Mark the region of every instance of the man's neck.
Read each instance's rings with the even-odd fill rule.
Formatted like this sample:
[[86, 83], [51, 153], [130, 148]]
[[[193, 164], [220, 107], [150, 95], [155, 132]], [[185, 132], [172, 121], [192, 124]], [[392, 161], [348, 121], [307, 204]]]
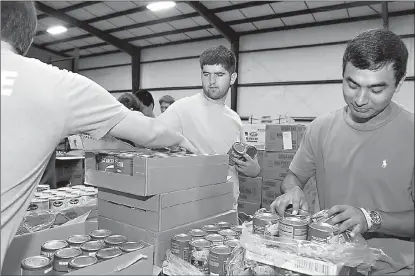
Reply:
[[225, 105], [225, 101], [226, 101], [227, 94], [223, 97], [219, 99], [212, 99], [207, 96], [206, 95], [203, 91], [201, 93], [202, 97], [208, 101], [209, 102], [220, 106]]

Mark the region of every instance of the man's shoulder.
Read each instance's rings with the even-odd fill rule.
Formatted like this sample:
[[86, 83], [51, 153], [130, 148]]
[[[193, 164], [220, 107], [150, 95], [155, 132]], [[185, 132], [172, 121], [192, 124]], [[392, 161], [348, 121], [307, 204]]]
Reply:
[[233, 120], [239, 125], [242, 127], [242, 122], [240, 116], [233, 110], [226, 105], [225, 106], [225, 111], [229, 117]]
[[335, 110], [331, 112], [321, 115], [317, 116], [310, 124], [310, 125], [314, 130], [321, 129], [328, 126], [332, 125], [332, 123], [337, 121], [341, 119], [343, 115], [343, 111], [344, 107], [342, 107], [340, 108]]

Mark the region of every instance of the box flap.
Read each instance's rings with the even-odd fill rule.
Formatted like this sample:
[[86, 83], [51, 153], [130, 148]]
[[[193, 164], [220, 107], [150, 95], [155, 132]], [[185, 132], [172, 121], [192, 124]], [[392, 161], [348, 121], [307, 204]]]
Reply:
[[148, 196], [140, 196], [121, 192], [104, 188], [99, 188], [98, 194], [98, 198], [111, 202], [118, 203], [128, 206], [156, 212], [160, 211], [160, 195]]

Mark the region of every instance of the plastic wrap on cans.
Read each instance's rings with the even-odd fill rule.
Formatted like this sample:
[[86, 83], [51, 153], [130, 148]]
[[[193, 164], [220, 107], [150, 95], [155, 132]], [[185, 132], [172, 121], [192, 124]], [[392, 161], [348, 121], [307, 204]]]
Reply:
[[95, 264], [98, 262], [96, 257], [94, 256], [81, 256], [74, 258], [68, 262], [68, 271], [70, 272], [78, 270]]
[[79, 206], [83, 204], [82, 202], [81, 195], [79, 195], [71, 193], [72, 194], [68, 194], [66, 198], [67, 198], [67, 204], [68, 208], [71, 208]]
[[280, 220], [278, 228], [278, 236], [298, 240], [307, 240], [307, 236], [308, 222], [305, 220], [294, 217], [285, 217]]
[[104, 244], [102, 240], [92, 240], [82, 244], [80, 248], [81, 249], [84, 256], [94, 256], [94, 258], [96, 254], [99, 250], [104, 248]]
[[91, 240], [91, 237], [88, 235], [71, 235], [67, 240], [68, 245], [71, 247], [80, 248], [80, 247], [82, 244]]
[[209, 234], [217, 234], [220, 229], [217, 225], [212, 224], [210, 225], [205, 225], [202, 227], [202, 231], [203, 230]]
[[258, 212], [254, 215], [253, 220], [253, 233], [255, 234], [272, 236], [276, 236], [278, 233], [279, 222], [280, 218], [277, 214], [273, 214], [265, 212]]
[[87, 186], [84, 185], [75, 185], [70, 187], [74, 190], [81, 190]]
[[343, 233], [338, 233], [339, 228], [325, 222], [315, 222], [308, 225], [308, 240], [313, 242], [320, 243], [336, 243], [334, 244], [349, 242], [351, 241], [349, 230]]
[[171, 240], [171, 252], [176, 256], [186, 261], [190, 262], [189, 253], [190, 255], [190, 243], [192, 239], [190, 235], [183, 233], [174, 236]]
[[226, 229], [230, 229], [232, 226], [232, 224], [228, 222], [222, 221], [224, 222], [216, 222], [218, 223], [214, 224], [220, 228], [220, 230]]
[[68, 264], [70, 260], [74, 258], [82, 255], [82, 250], [79, 248], [68, 247], [70, 248], [64, 248], [56, 251], [54, 255], [53, 265], [53, 269], [56, 271], [61, 272], [68, 272]]
[[111, 235], [104, 239], [105, 246], [110, 247], [118, 247], [124, 243], [128, 241], [126, 236], [120, 235]]
[[27, 258], [22, 261], [21, 266], [21, 275], [25, 276], [29, 276], [36, 275], [36, 276], [43, 275], [52, 275], [53, 271], [52, 270], [52, 261], [49, 257], [43, 256], [33, 256]]
[[233, 250], [235, 248], [240, 245], [240, 241], [236, 239], [232, 239], [225, 241], [224, 244], [225, 245], [229, 247]]
[[239, 240], [239, 237], [242, 233], [242, 229], [243, 229], [242, 225], [234, 225], [236, 226], [232, 226], [230, 229], [234, 231], [235, 231], [236, 235], [237, 233], [237, 237]]
[[119, 247], [120, 249], [123, 253], [127, 253], [142, 249], [143, 248], [146, 246], [143, 242], [139, 242], [129, 241], [124, 243]]
[[212, 246], [223, 245], [224, 241], [225, 241], [225, 237], [223, 235], [217, 234], [208, 234], [210, 235], [206, 235], [205, 238], [207, 240], [210, 242], [211, 242]]
[[259, 264], [252, 268], [252, 275], [255, 276], [271, 276], [278, 275], [276, 269], [276, 267], [265, 264]]
[[62, 192], [67, 192], [71, 190], [71, 188], [69, 187], [60, 187], [62, 188], [58, 188], [57, 191]]
[[206, 232], [201, 229], [192, 229], [187, 233], [192, 237], [192, 241], [194, 239], [204, 238], [207, 234]]
[[209, 270], [209, 266], [208, 261], [211, 244], [210, 242], [204, 239], [196, 239], [190, 242], [191, 251], [190, 258], [190, 260], [191, 264], [197, 268], [203, 273], [208, 276]]
[[106, 238], [112, 234], [110, 230], [106, 229], [98, 229], [91, 231], [89, 234], [92, 240], [102, 240], [102, 241], [106, 239]]
[[41, 192], [46, 190], [50, 190], [50, 185], [46, 184], [40, 184], [36, 187], [36, 191], [39, 192]]
[[49, 199], [45, 198], [35, 198], [33, 199], [32, 199], [27, 210], [27, 211], [31, 212], [34, 211], [49, 210]]
[[52, 196], [54, 197], [50, 197], [49, 202], [50, 210], [53, 211], [59, 211], [63, 209], [65, 209], [65, 197], [61, 196]]
[[245, 162], [246, 160], [244, 156], [244, 154], [248, 154], [251, 158], [255, 158], [257, 154], [257, 149], [253, 146], [240, 142], [235, 142], [231, 148], [228, 153], [229, 155], [229, 165], [233, 166], [235, 164], [233, 160], [234, 159], [236, 159], [241, 160]]
[[226, 276], [227, 272], [226, 273], [226, 268], [228, 260], [232, 252], [231, 248], [225, 245], [219, 245], [211, 248], [209, 254], [209, 267], [210, 275], [213, 276]]
[[96, 252], [96, 256], [98, 260], [99, 261], [103, 261], [111, 259], [119, 256], [122, 255], [122, 251], [117, 247], [108, 247], [110, 248], [105, 248], [101, 249]]
[[49, 257], [52, 261], [54, 257], [54, 253], [58, 250], [68, 247], [68, 243], [66, 241], [62, 240], [49, 240], [51, 241], [47, 241], [41, 245], [41, 250], [40, 254], [44, 256]]
[[237, 233], [234, 231], [230, 229], [222, 229], [224, 230], [220, 230], [218, 233], [223, 236], [225, 240], [233, 239], [237, 239]]

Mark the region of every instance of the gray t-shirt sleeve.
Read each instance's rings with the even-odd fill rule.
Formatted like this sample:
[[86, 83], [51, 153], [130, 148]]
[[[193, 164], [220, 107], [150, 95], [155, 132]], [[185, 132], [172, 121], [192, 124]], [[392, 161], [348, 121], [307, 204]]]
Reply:
[[80, 133], [84, 133], [89, 135], [96, 139], [100, 139], [112, 129], [116, 125], [127, 116], [129, 110], [116, 100], [109, 92], [99, 85], [91, 80], [81, 75], [69, 72], [65, 72], [66, 74], [61, 78], [58, 87], [59, 91], [67, 109], [67, 113], [65, 125], [66, 136]]
[[316, 137], [317, 133], [312, 123], [308, 125], [304, 135], [303, 140], [290, 165], [289, 168], [294, 174], [308, 179], [315, 175], [316, 167], [315, 161], [316, 157], [316, 152], [317, 146], [316, 141], [317, 141]]

